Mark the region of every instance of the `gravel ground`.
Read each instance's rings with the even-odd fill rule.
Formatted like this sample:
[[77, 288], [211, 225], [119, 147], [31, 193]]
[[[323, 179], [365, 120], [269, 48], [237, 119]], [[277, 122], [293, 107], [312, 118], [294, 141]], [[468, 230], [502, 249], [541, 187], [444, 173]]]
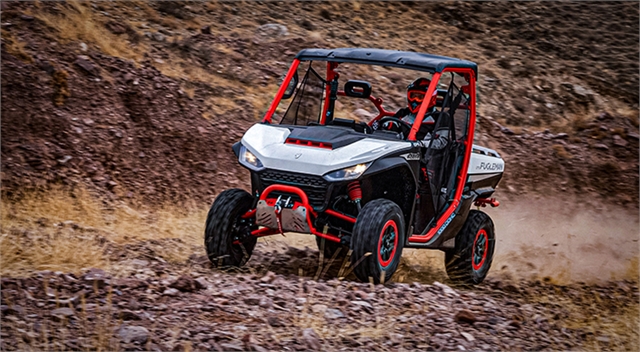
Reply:
[[171, 264], [150, 254], [156, 245], [169, 245], [151, 241], [124, 248], [112, 248], [113, 259], [129, 252], [148, 253], [137, 257], [127, 256], [114, 265], [112, 274], [99, 269], [88, 269], [81, 275], [59, 272], [37, 272], [26, 278], [2, 277], [2, 350], [47, 349], [75, 350], [95, 349], [120, 350], [343, 350], [364, 349], [387, 350], [537, 350], [614, 349], [633, 350], [638, 347], [638, 284], [628, 280], [595, 285], [578, 284], [558, 285], [543, 281], [507, 282], [493, 279], [475, 288], [449, 286], [436, 281], [431, 283], [393, 283], [375, 286], [336, 278], [331, 267], [321, 271], [309, 266], [309, 273], [321, 273], [319, 280], [295, 274], [295, 269], [317, 260], [317, 250], [291, 248], [277, 257], [277, 262], [261, 246], [247, 268], [233, 271], [212, 270], [205, 256], [193, 255], [186, 265]]

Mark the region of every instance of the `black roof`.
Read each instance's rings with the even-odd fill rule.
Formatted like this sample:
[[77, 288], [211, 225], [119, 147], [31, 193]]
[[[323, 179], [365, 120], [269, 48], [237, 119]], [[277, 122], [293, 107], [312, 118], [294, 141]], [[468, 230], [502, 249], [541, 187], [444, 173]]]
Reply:
[[447, 57], [415, 52], [400, 51], [365, 48], [348, 48], [326, 49], [310, 49], [303, 49], [295, 57], [301, 60], [310, 60], [344, 62], [348, 62], [389, 66], [405, 68], [430, 72], [441, 72], [446, 68], [450, 67], [455, 68], [472, 68], [477, 76], [477, 64], [469, 61]]

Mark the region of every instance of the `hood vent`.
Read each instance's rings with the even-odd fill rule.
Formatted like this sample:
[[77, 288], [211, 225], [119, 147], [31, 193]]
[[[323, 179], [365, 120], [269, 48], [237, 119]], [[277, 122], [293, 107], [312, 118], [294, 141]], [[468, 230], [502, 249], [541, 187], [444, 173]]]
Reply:
[[333, 149], [332, 145], [331, 143], [321, 142], [306, 140], [295, 138], [287, 138], [285, 142], [285, 144], [292, 144], [296, 145], [312, 147], [326, 149]]

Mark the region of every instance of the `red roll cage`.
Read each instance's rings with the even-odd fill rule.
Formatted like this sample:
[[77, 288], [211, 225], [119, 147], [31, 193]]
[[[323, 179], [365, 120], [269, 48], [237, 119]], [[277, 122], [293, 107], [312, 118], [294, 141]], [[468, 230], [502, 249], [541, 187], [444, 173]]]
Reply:
[[[466, 140], [464, 141], [465, 151], [462, 168], [456, 180], [456, 190], [453, 201], [438, 219], [436, 225], [431, 230], [424, 234], [413, 234], [408, 239], [408, 243], [426, 243], [436, 235], [443, 228], [460, 205], [462, 194], [467, 177], [475, 127], [476, 117], [476, 110], [475, 106], [476, 96], [475, 84], [476, 80], [476, 72], [470, 68], [446, 67], [439, 72], [435, 72], [431, 79], [431, 83], [425, 95], [430, 97], [437, 88], [438, 83], [443, 73], [450, 72], [456, 73], [464, 76], [468, 82], [467, 86], [462, 87], [464, 93], [469, 95], [469, 108], [470, 112]], [[262, 121], [270, 124], [272, 117], [296, 71], [301, 61], [295, 58]], [[416, 135], [423, 121], [428, 105], [423, 102], [419, 109], [407, 140], [411, 142], [416, 141]], [[367, 98], [375, 105], [379, 112], [377, 116], [369, 122], [369, 126], [384, 116], [394, 116], [394, 112], [386, 111], [382, 106], [383, 99], [371, 96]], [[338, 66], [339, 62], [327, 61], [327, 81], [332, 81], [339, 73], [334, 71]], [[324, 125], [330, 97], [329, 90], [328, 85], [320, 124]], [[345, 91], [338, 91], [337, 95], [344, 96]], [[315, 234], [326, 238], [330, 236], [313, 232]], [[327, 238], [334, 241], [337, 239]]]

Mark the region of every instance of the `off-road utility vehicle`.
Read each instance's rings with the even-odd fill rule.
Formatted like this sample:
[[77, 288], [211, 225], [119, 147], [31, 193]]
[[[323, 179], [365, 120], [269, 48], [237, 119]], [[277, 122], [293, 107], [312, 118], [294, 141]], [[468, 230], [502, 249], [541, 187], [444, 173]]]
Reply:
[[[341, 49], [304, 49], [297, 54], [263, 120], [250, 128], [233, 148], [239, 163], [251, 171], [251, 191], [230, 189], [218, 194], [206, 219], [205, 244], [208, 257], [215, 266], [241, 266], [250, 258], [258, 237], [290, 232], [315, 234], [320, 250], [327, 256], [349, 253], [355, 275], [361, 280], [379, 283], [390, 279], [396, 270], [404, 248], [438, 249], [445, 252], [447, 274], [456, 282], [478, 284], [484, 279], [491, 265], [495, 243], [493, 222], [487, 214], [478, 210], [470, 210], [471, 206], [499, 205], [492, 196], [503, 173], [504, 163], [496, 151], [473, 145], [476, 116], [476, 95], [477, 65], [469, 61], [414, 52], [345, 48]], [[437, 97], [435, 107], [427, 107], [428, 98], [421, 104], [412, 125], [394, 116], [395, 110], [383, 107], [383, 100], [373, 96], [374, 91], [383, 93], [398, 105], [404, 103], [403, 87], [417, 77], [428, 77], [431, 81], [425, 97]], [[440, 125], [447, 126], [446, 146], [436, 148], [428, 130], [437, 130]], [[368, 116], [365, 112], [367, 103], [374, 112]]]

